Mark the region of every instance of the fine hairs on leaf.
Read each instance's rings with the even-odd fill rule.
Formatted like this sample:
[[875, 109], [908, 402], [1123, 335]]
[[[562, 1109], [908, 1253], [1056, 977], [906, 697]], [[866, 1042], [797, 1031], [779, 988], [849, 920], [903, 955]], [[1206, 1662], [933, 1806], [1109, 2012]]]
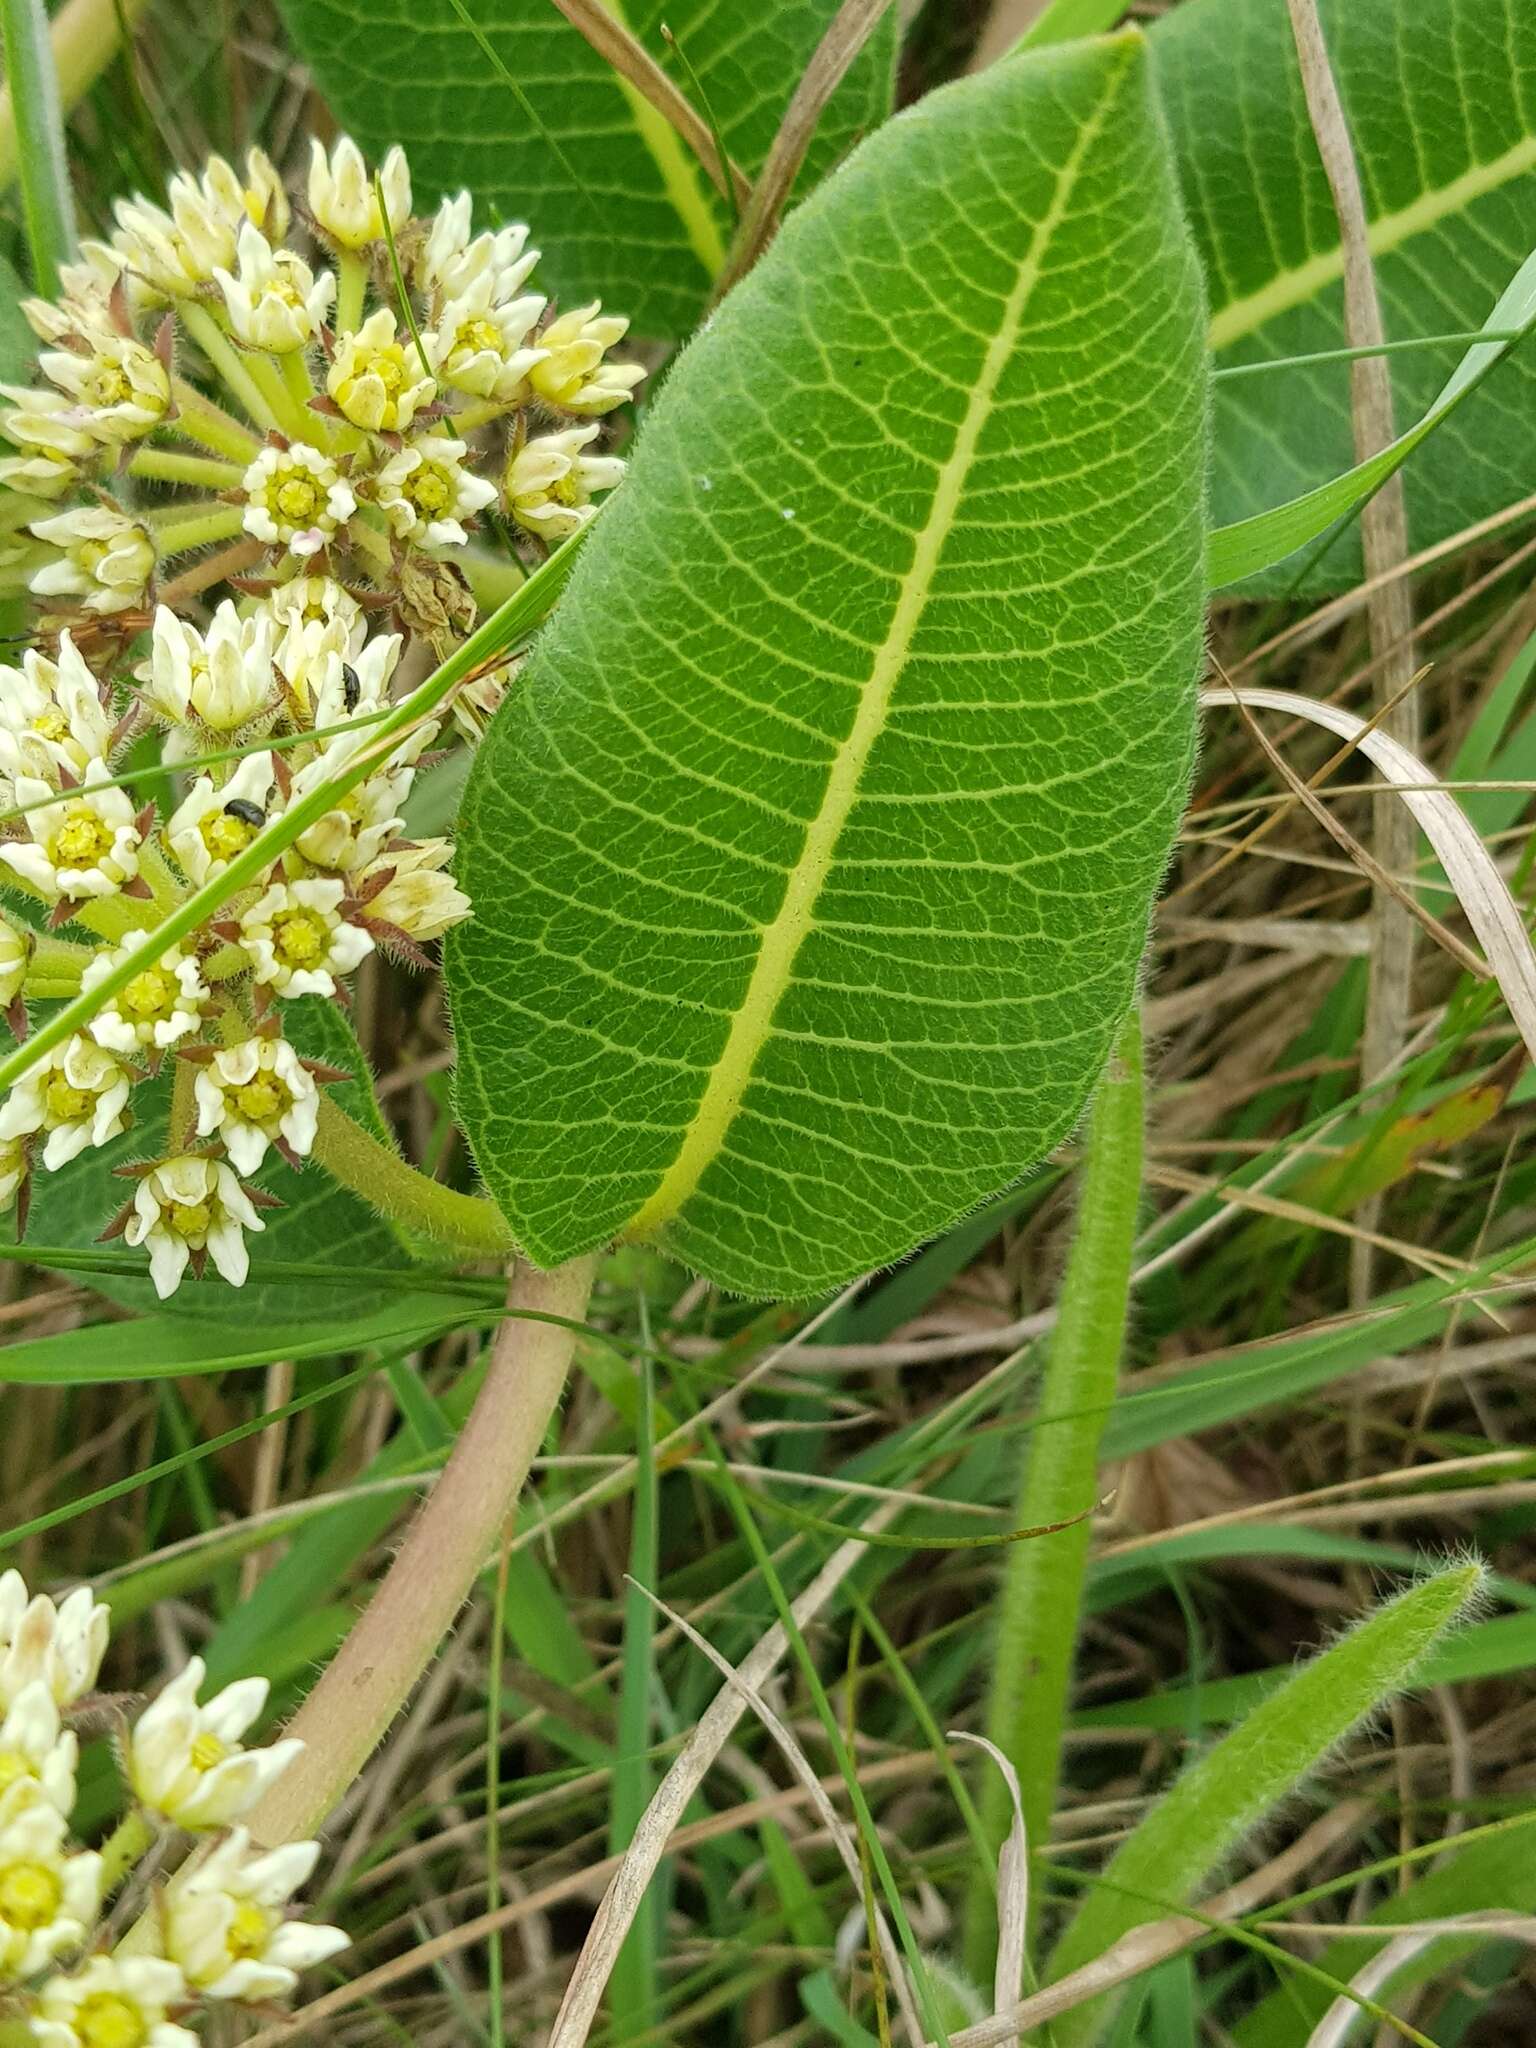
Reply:
[[[1189, 1899], [1236, 1845], [1353, 1729], [1376, 1713], [1409, 1681], [1416, 1666], [1444, 1633], [1477, 1609], [1486, 1573], [1479, 1562], [1454, 1563], [1403, 1591], [1294, 1673], [1292, 1677], [1175, 1782], [1111, 1859], [1101, 1884], [1093, 1886], [1050, 1957], [1049, 1978], [1063, 1978], [1158, 1911], [1143, 1901], [1152, 1897], [1171, 1910]], [[1078, 2009], [1057, 2023], [1054, 2048], [1088, 2048], [1102, 2036], [1112, 2009], [1107, 2001]]]

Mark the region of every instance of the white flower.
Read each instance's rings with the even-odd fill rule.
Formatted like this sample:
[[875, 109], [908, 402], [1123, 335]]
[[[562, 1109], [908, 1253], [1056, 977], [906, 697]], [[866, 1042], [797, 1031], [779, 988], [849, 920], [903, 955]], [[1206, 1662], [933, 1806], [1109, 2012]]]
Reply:
[[47, 1680], [39, 1676], [21, 1687], [0, 1721], [0, 1811], [20, 1800], [41, 1797], [67, 1818], [75, 1803], [78, 1741], [73, 1732], [63, 1728], [59, 1709]]
[[240, 942], [251, 956], [255, 981], [286, 997], [313, 994], [329, 997], [336, 993], [337, 979], [350, 973], [374, 946], [368, 932], [344, 920], [339, 909], [345, 892], [341, 881], [326, 876], [275, 883], [240, 919]]
[[79, 479], [81, 465], [96, 460], [101, 448], [81, 426], [77, 408], [60, 392], [0, 384], [0, 395], [11, 401], [12, 409], [0, 414], [0, 432], [23, 452], [0, 461], [0, 483], [32, 496], [53, 499], [74, 487]]
[[283, 546], [301, 559], [319, 553], [356, 510], [356, 498], [329, 457], [307, 443], [294, 442], [285, 449], [264, 447], [246, 471], [242, 483], [246, 501], [243, 523], [246, 531], [269, 546]]
[[0, 1811], [0, 1974], [21, 1979], [37, 1972], [62, 1951], [80, 1945], [100, 1910], [101, 1858], [93, 1852], [69, 1853], [65, 1847], [67, 1822], [54, 1806], [40, 1799], [12, 1804]]
[[528, 343], [529, 334], [545, 309], [545, 299], [534, 295], [503, 302], [493, 297], [494, 279], [486, 273], [461, 297], [449, 301], [423, 344], [438, 380], [456, 390], [505, 403], [516, 403], [528, 397], [528, 374], [546, 355], [541, 345]]
[[[339, 138], [329, 157], [318, 139], [311, 139], [311, 162], [307, 191], [309, 209], [317, 225], [338, 244], [355, 251], [384, 236], [384, 227], [372, 178], [362, 154], [349, 136]], [[380, 178], [390, 230], [398, 236], [410, 218], [411, 190], [408, 164], [402, 151], [396, 146], [388, 152], [381, 167]]]
[[530, 440], [514, 454], [507, 468], [505, 489], [508, 509], [515, 522], [552, 544], [567, 538], [594, 516], [593, 494], [614, 488], [621, 480], [626, 466], [619, 458], [587, 455], [581, 452], [598, 437], [600, 430], [595, 423]]
[[196, 958], [175, 944], [155, 958], [149, 948], [153, 933], [136, 933], [121, 947], [99, 950], [83, 971], [81, 993], [90, 991], [122, 964], [142, 954], [145, 964], [95, 1015], [88, 1028], [96, 1042], [111, 1051], [132, 1057], [142, 1049], [165, 1050], [199, 1029], [205, 1009], [211, 999]]
[[174, 1962], [155, 1956], [122, 1954], [94, 1956], [73, 1973], [48, 1977], [27, 2010], [32, 2038], [43, 2048], [197, 2048], [197, 2036], [168, 2018], [168, 2008], [186, 2003], [189, 1993], [182, 1971]]
[[[323, 656], [310, 671], [311, 713], [315, 730], [323, 731], [386, 705], [389, 686], [403, 643], [400, 635], [376, 635], [345, 658], [334, 651]], [[365, 726], [323, 742], [326, 757], [336, 766], [375, 737]]]
[[83, 354], [63, 349], [43, 352], [38, 361], [43, 372], [75, 405], [75, 422], [94, 439], [113, 445], [142, 438], [161, 423], [170, 405], [170, 377], [156, 352], [134, 339], [105, 328], [88, 335]]
[[[105, 1145], [124, 1130], [132, 1078], [119, 1059], [82, 1032], [52, 1048], [18, 1081], [0, 1106], [0, 1139], [24, 1138], [41, 1131], [47, 1134], [43, 1157], [44, 1169], [54, 1172], [89, 1147]], [[0, 1635], [4, 1628], [4, 1609], [0, 1602]]]
[[394, 314], [381, 306], [357, 330], [342, 336], [327, 373], [327, 392], [350, 423], [370, 431], [402, 432], [408, 429], [418, 409], [431, 403], [436, 393], [436, 382], [423, 369], [413, 341], [397, 338]]
[[604, 355], [628, 331], [627, 319], [601, 316], [598, 301], [559, 316], [538, 337], [543, 354], [528, 375], [534, 393], [560, 410], [585, 416], [606, 413], [625, 401], [646, 374], [639, 366], [608, 363]]
[[398, 450], [378, 473], [374, 486], [377, 500], [398, 537], [425, 546], [464, 546], [469, 538], [461, 521], [478, 513], [497, 497], [495, 486], [467, 470], [462, 462], [469, 450], [463, 441], [429, 435]]
[[231, 327], [237, 338], [249, 347], [282, 354], [302, 348], [315, 339], [335, 293], [335, 278], [327, 271], [317, 279], [301, 258], [287, 249], [276, 249], [248, 222], [240, 228], [238, 242], [238, 272], [234, 275], [221, 266], [213, 273], [225, 300]]
[[151, 529], [123, 512], [104, 505], [92, 505], [32, 522], [30, 531], [38, 538], [62, 550], [60, 558], [32, 572], [29, 588], [41, 596], [79, 596], [88, 612], [114, 614], [141, 604], [156, 568], [156, 554]]
[[322, 576], [300, 577], [272, 591], [263, 602], [273, 620], [277, 641], [275, 660], [296, 709], [305, 717], [310, 714], [318, 677], [342, 661], [353, 661], [364, 644], [367, 628], [362, 606], [340, 584]]
[[214, 733], [229, 734], [249, 725], [274, 709], [273, 621], [260, 610], [243, 619], [230, 599], [220, 603], [206, 636], [162, 604], [155, 612], [150, 658], [136, 670], [151, 706], [175, 724], [194, 718]]
[[270, 1146], [284, 1148], [292, 1163], [312, 1150], [319, 1112], [319, 1092], [313, 1076], [305, 1069], [293, 1047], [281, 1038], [253, 1037], [238, 1046], [218, 1049], [211, 1061], [198, 1069], [195, 1082], [199, 1137], [220, 1139], [239, 1173], [254, 1173]]
[[108, 780], [111, 772], [103, 760], [90, 761], [83, 785], [48, 802], [55, 793], [47, 783], [28, 775], [17, 775], [13, 784], [17, 805], [28, 806], [23, 819], [30, 840], [0, 840], [0, 861], [4, 861], [50, 902], [77, 901], [114, 895], [137, 875], [141, 837], [131, 800], [122, 788], [96, 786]]
[[50, 784], [57, 783], [62, 768], [78, 779], [92, 763], [107, 760], [114, 723], [101, 701], [96, 680], [67, 631], [60, 634], [57, 660], [51, 660], [35, 648], [24, 651], [21, 670], [0, 665], [0, 771], [12, 778], [25, 775]]
[[245, 757], [223, 785], [216, 787], [210, 775], [199, 776], [166, 826], [166, 838], [187, 879], [197, 887], [224, 871], [228, 864], [252, 842], [267, 820], [273, 782], [272, 754], [263, 752]]
[[122, 272], [122, 259], [107, 244], [88, 239], [79, 244], [79, 262], [59, 265], [60, 297], [55, 303], [36, 298], [22, 301], [21, 310], [40, 341], [55, 342], [99, 328], [111, 322], [110, 295]]
[[[292, 850], [307, 865], [334, 874], [350, 874], [369, 866], [404, 826], [400, 810], [412, 777], [383, 770], [355, 786], [295, 839]], [[298, 802], [337, 771], [337, 757], [327, 750], [294, 776], [293, 799]], [[296, 863], [291, 872], [304, 872]]]
[[277, 242], [285, 235], [290, 214], [280, 178], [265, 153], [254, 149], [247, 154], [245, 184], [224, 158], [212, 157], [200, 175], [180, 171], [168, 186], [169, 212], [140, 197], [115, 203], [113, 249], [129, 271], [155, 294], [176, 298], [191, 296], [212, 283], [217, 270], [233, 264], [240, 227], [249, 221]]
[[202, 1706], [196, 1699], [206, 1673], [203, 1660], [194, 1656], [140, 1716], [129, 1737], [127, 1768], [133, 1792], [142, 1805], [164, 1820], [195, 1831], [223, 1827], [250, 1809], [305, 1746], [295, 1737], [254, 1749], [243, 1748], [238, 1740], [259, 1717], [267, 1699], [268, 1681], [251, 1677], [229, 1685]]
[[35, 943], [32, 933], [25, 927], [17, 924], [0, 912], [0, 1010], [7, 1010], [21, 994]]
[[423, 290], [444, 303], [464, 297], [473, 288], [488, 280], [492, 302], [500, 303], [516, 297], [538, 263], [540, 251], [526, 248], [529, 230], [525, 224], [512, 224], [471, 237], [473, 202], [469, 191], [461, 191], [455, 198], [442, 200], [417, 257], [415, 277]]
[[471, 902], [444, 870], [453, 850], [448, 840], [434, 839], [398, 849], [379, 859], [371, 873], [390, 872], [390, 879], [374, 894], [366, 898], [367, 916], [383, 921], [417, 941], [431, 940], [470, 915]]
[[244, 1285], [250, 1260], [242, 1231], [261, 1232], [265, 1227], [234, 1173], [224, 1163], [188, 1153], [158, 1163], [139, 1180], [122, 1234], [127, 1245], [148, 1247], [152, 1281], [161, 1300], [175, 1292], [190, 1262], [200, 1275], [205, 1254], [217, 1271], [232, 1287]]
[[21, 1574], [13, 1569], [0, 1576], [0, 1703], [8, 1708], [16, 1704], [27, 1687], [43, 1681], [58, 1707], [67, 1707], [93, 1689], [109, 1638], [110, 1614], [106, 1606], [96, 1602], [89, 1587], [78, 1587], [57, 1605], [48, 1595], [30, 1596]]
[[208, 1997], [256, 2002], [283, 1996], [295, 1990], [300, 1973], [349, 1946], [348, 1937], [337, 1928], [287, 1919], [283, 1909], [292, 1895], [309, 1877], [320, 1853], [317, 1842], [292, 1843], [254, 1854], [247, 1831], [237, 1827], [204, 1857], [183, 1867], [167, 1885], [162, 1907], [163, 1944], [191, 1983]]

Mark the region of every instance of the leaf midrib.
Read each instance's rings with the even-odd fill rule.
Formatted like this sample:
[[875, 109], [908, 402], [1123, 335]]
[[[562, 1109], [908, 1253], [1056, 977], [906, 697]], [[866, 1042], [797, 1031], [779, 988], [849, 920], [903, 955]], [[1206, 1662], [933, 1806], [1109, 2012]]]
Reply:
[[[706, 196], [701, 170], [670, 123], [619, 70], [614, 69], [608, 74], [623, 96], [636, 131], [655, 162], [667, 198], [677, 216], [692, 251], [711, 278], [717, 276], [725, 262], [726, 250], [722, 231]], [[606, 11], [624, 28], [630, 28], [623, 0], [600, 0]]]
[[807, 828], [800, 856], [789, 874], [780, 909], [767, 927], [744, 995], [678, 1152], [656, 1189], [625, 1227], [625, 1237], [652, 1237], [677, 1215], [724, 1144], [790, 981], [799, 951], [814, 924], [817, 903], [871, 752], [885, 727], [892, 698], [905, 667], [943, 549], [955, 522], [968, 475], [1052, 238], [1065, 216], [1085, 155], [1099, 137], [1134, 53], [1136, 36], [1124, 35], [1120, 63], [1108, 71], [1104, 95], [1082, 127], [1059, 176], [1050, 206], [1037, 225], [973, 387], [950, 454], [938, 472], [928, 519], [918, 535], [913, 558], [901, 585], [888, 633], [875, 655], [849, 735], [834, 757], [821, 807]]
[[[1489, 163], [1474, 165], [1449, 183], [1426, 192], [1403, 209], [1376, 217], [1367, 228], [1371, 254], [1378, 258], [1464, 209], [1486, 194], [1536, 168], [1536, 135], [1529, 135]], [[1276, 276], [1258, 290], [1228, 304], [1213, 316], [1208, 334], [1211, 348], [1219, 351], [1259, 329], [1269, 321], [1309, 301], [1343, 275], [1343, 246], [1335, 246]]]

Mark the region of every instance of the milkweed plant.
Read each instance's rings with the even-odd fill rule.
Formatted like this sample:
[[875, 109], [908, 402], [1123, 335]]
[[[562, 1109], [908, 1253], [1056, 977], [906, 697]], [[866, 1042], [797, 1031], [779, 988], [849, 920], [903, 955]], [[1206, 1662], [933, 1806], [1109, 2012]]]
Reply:
[[[593, 303], [558, 312], [531, 284], [540, 256], [521, 223], [476, 232], [468, 192], [417, 218], [405, 154], [391, 148], [375, 173], [345, 136], [329, 151], [315, 141], [304, 192], [293, 199], [261, 150], [172, 178], [164, 207], [141, 197], [117, 203], [115, 231], [62, 270], [60, 296], [23, 306], [40, 345], [34, 386], [4, 386], [5, 576], [30, 605], [27, 645], [0, 672], [0, 877], [18, 903], [0, 927], [0, 1006], [21, 1038], [32, 1002], [119, 983], [83, 1029], [50, 1048], [0, 1101], [0, 1198], [25, 1218], [31, 1175], [60, 1173], [132, 1127], [139, 1087], [168, 1064], [174, 1074], [168, 1149], [121, 1166], [127, 1199], [102, 1232], [142, 1251], [162, 1299], [207, 1265], [239, 1287], [271, 1196], [248, 1181], [270, 1151], [298, 1170], [314, 1145], [321, 1092], [340, 1072], [301, 1055], [285, 1031], [286, 1005], [305, 994], [346, 1003], [349, 979], [374, 951], [423, 968], [426, 946], [472, 913], [444, 838], [410, 839], [402, 819], [414, 778], [440, 736], [438, 720], [419, 721], [262, 873], [177, 944], [158, 946], [153, 929], [193, 891], [219, 878], [262, 829], [356, 758], [391, 698], [471, 632], [479, 615], [470, 537], [489, 528], [531, 562], [577, 533], [624, 469], [602, 446], [604, 418], [631, 396], [643, 372], [610, 356], [628, 326]], [[456, 727], [473, 745], [508, 683], [506, 661], [468, 679], [451, 703]], [[143, 802], [130, 791], [156, 732], [170, 797]]]

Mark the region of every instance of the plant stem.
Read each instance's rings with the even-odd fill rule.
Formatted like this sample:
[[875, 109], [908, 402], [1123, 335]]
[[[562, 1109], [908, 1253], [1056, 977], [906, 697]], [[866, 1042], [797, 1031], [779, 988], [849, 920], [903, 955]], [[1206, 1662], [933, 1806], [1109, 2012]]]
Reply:
[[[598, 1257], [593, 1253], [546, 1274], [518, 1261], [510, 1282], [507, 1319], [497, 1333], [486, 1377], [447, 1466], [413, 1521], [378, 1592], [295, 1718], [289, 1731], [305, 1740], [307, 1748], [246, 1818], [254, 1839], [269, 1846], [311, 1835], [355, 1778], [429, 1664], [510, 1521], [529, 1467], [557, 1405], [577, 1337], [571, 1326], [584, 1316]], [[527, 1314], [563, 1318], [560, 1323], [526, 1319]]]
[[354, 250], [342, 249], [338, 259], [338, 287], [335, 328], [338, 335], [353, 331], [360, 326], [368, 276], [367, 264]]
[[490, 1200], [452, 1191], [408, 1163], [401, 1155], [353, 1119], [329, 1094], [323, 1094], [313, 1155], [332, 1177], [363, 1197], [375, 1210], [408, 1231], [425, 1235], [470, 1256], [504, 1258], [517, 1249], [505, 1221]]
[[247, 369], [238, 352], [210, 313], [189, 298], [179, 301], [178, 311], [185, 330], [195, 341], [230, 391], [237, 396], [253, 422], [264, 431], [274, 429], [278, 423], [260, 387]]
[[[1143, 1136], [1143, 1061], [1139, 1012], [1131, 1010], [1091, 1107], [1076, 1224], [1040, 1394], [1040, 1407], [1018, 1498], [1016, 1522], [1025, 1527], [1084, 1517], [1059, 1531], [1011, 1549], [1000, 1604], [987, 1732], [1019, 1773], [1028, 1844], [1033, 1852], [1046, 1841], [1054, 1800], [1078, 1631], [1090, 1527], [1086, 1517], [1096, 1500], [1099, 1441], [1113, 1404], [1126, 1322], [1133, 1239], [1140, 1192]], [[994, 1899], [981, 1874], [976, 1875], [968, 1904], [967, 1953], [973, 1971], [989, 1976]], [[988, 1775], [982, 1808], [987, 1839], [999, 1845], [1010, 1824], [1006, 1788], [999, 1773]]]
[[188, 484], [218, 490], [239, 488], [244, 470], [234, 463], [154, 448], [142, 448], [132, 458], [128, 466], [131, 474], [137, 477]]
[[155, 1830], [141, 1812], [135, 1809], [122, 1819], [102, 1846], [102, 1896], [108, 1896], [127, 1873], [143, 1856], [155, 1840]]
[[242, 531], [243, 515], [241, 507], [216, 505], [169, 520], [154, 530], [157, 551], [161, 558], [233, 538]]
[[240, 465], [243, 472], [262, 445], [258, 437], [184, 379], [178, 378], [172, 385], [178, 413], [169, 424], [176, 431]]
[[6, 78], [18, 139], [18, 166], [34, 283], [44, 298], [55, 298], [59, 290], [59, 266], [72, 260], [76, 249], [73, 200], [66, 159], [58, 79], [54, 66], [47, 13], [41, 0], [0, 0], [0, 28], [3, 32]]

